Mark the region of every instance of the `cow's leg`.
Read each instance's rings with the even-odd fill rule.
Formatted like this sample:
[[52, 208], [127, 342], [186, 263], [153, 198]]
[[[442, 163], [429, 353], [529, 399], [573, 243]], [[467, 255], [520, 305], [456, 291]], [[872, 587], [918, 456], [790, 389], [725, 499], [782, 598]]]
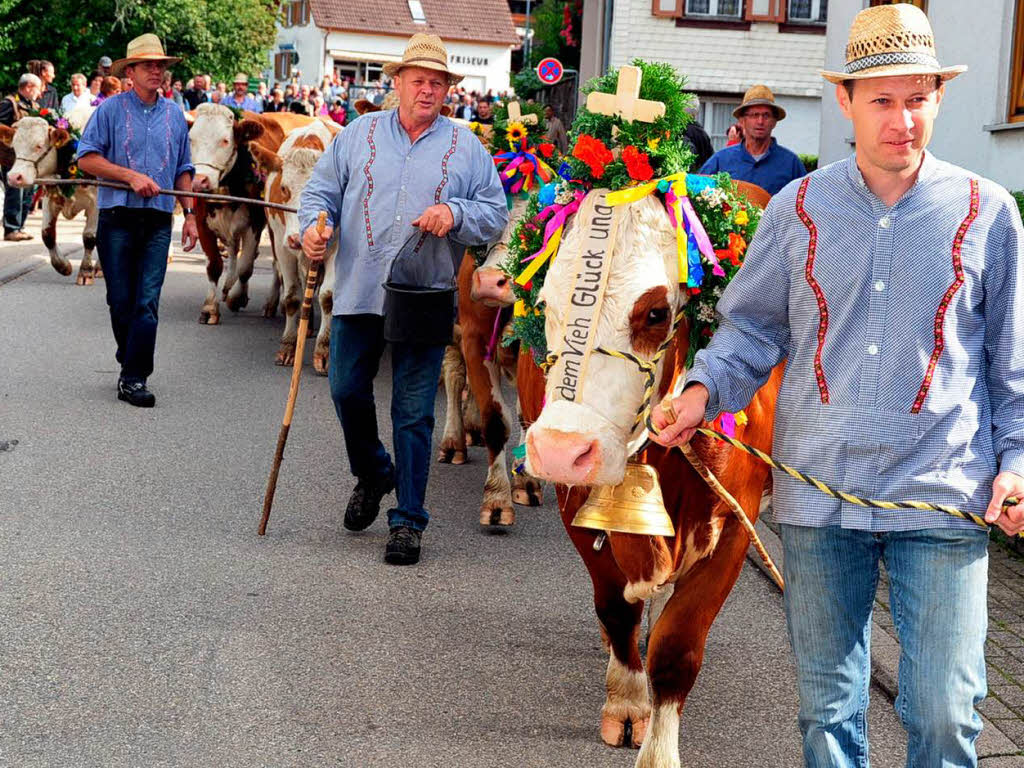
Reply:
[[462, 395], [466, 385], [466, 369], [458, 337], [455, 342], [447, 347], [443, 361], [442, 372], [446, 398], [445, 425], [438, 456], [438, 462], [461, 465], [467, 462], [467, 453], [462, 408]]
[[271, 243], [273, 274], [272, 286], [269, 294], [263, 306], [263, 316], [266, 318], [272, 318], [276, 316], [281, 295], [282, 282], [275, 238], [273, 226], [268, 226], [268, 232]]
[[488, 450], [489, 466], [484, 488], [484, 496], [480, 512], [480, 524], [485, 525], [511, 526], [515, 521], [515, 514], [505, 452], [505, 448], [510, 432], [510, 424], [506, 414], [506, 408], [502, 396], [500, 382], [500, 372], [496, 361], [491, 360], [484, 362], [491, 384], [491, 391], [482, 412], [484, 419], [484, 438]]
[[300, 287], [297, 255], [293, 250], [282, 248], [279, 257], [279, 265], [282, 277], [283, 289], [282, 307], [285, 318], [285, 326], [278, 351], [275, 357], [275, 364], [282, 366], [289, 366], [294, 363], [296, 347], [298, 316], [301, 305]]
[[47, 196], [43, 204], [42, 231], [42, 241], [48, 250], [52, 267], [60, 274], [66, 276], [71, 275], [72, 267], [68, 259], [61, 255], [56, 242], [56, 227], [58, 212], [54, 204]]
[[228, 260], [226, 273], [222, 290], [222, 297], [226, 302], [230, 292], [237, 280], [238, 276], [238, 270], [239, 252], [241, 245], [241, 237], [232, 226], [231, 240], [226, 243], [226, 255]]
[[323, 263], [323, 273], [318, 295], [321, 312], [320, 326], [313, 355], [313, 365], [315, 372], [326, 377], [328, 372], [330, 341], [330, 328], [333, 311], [333, 289], [335, 277], [334, 265], [335, 261], [333, 254], [329, 254]]
[[[522, 506], [537, 507], [543, 505], [543, 483], [538, 479], [523, 472], [512, 476], [512, 503]], [[522, 406], [517, 393], [516, 401], [517, 415], [521, 431], [521, 437], [524, 441], [528, 427], [523, 416]]]
[[713, 554], [699, 562], [680, 580], [651, 633], [647, 656], [649, 676], [653, 693], [653, 713], [649, 730], [636, 764], [637, 768], [674, 768], [680, 765], [678, 751], [680, 715], [684, 704], [701, 668], [708, 631], [740, 573], [749, 541], [746, 534], [734, 520], [728, 519]]
[[96, 233], [98, 221], [98, 208], [93, 200], [85, 205], [86, 222], [82, 237], [84, 250], [79, 272], [80, 276], [86, 271], [90, 278], [86, 284], [91, 284], [94, 277], [103, 277], [98, 260], [93, 258], [96, 242]]
[[479, 447], [485, 446], [483, 431], [482, 415], [478, 404], [471, 391], [467, 389], [464, 395], [462, 417], [465, 433], [465, 441], [468, 446]]
[[209, 289], [200, 313], [199, 322], [203, 324], [214, 325], [219, 324], [220, 320], [218, 292], [218, 283], [223, 271], [223, 260], [217, 238], [204, 226], [199, 228], [200, 240], [207, 259], [206, 270], [209, 282]]
[[247, 306], [249, 300], [248, 289], [248, 282], [253, 272], [256, 258], [258, 254], [259, 238], [261, 232], [257, 232], [247, 226], [242, 232], [239, 241], [236, 281], [226, 296], [226, 304], [234, 313]]

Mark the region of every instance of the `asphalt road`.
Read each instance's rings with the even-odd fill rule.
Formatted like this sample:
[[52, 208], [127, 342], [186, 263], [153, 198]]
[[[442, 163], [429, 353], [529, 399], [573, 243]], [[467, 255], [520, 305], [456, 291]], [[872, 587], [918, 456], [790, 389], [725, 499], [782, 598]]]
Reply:
[[[148, 412], [115, 400], [116, 369], [101, 282], [81, 289], [46, 265], [0, 286], [0, 763], [4, 766], [602, 766], [631, 767], [636, 753], [604, 747], [598, 733], [605, 665], [587, 577], [551, 505], [519, 511], [518, 525], [507, 535], [483, 534], [476, 524], [486, 456], [476, 448], [467, 467], [434, 466], [427, 499], [435, 517], [425, 536], [423, 562], [410, 569], [383, 564], [385, 526], [381, 520], [362, 535], [342, 531], [341, 514], [352, 487], [326, 381], [306, 370], [268, 536], [255, 533], [290, 372], [271, 364], [282, 323], [259, 316], [269, 282], [268, 260], [257, 271], [250, 308], [210, 328], [196, 322], [206, 283], [200, 260], [178, 254], [170, 268], [161, 309], [156, 371], [150, 381], [159, 403]], [[800, 766], [796, 692], [779, 596], [763, 575], [748, 564], [710, 635], [703, 671], [684, 711], [680, 739], [684, 766]], [[870, 717], [874, 767], [904, 765], [903, 734], [887, 700], [876, 691]], [[388, 402], [390, 377], [379, 377], [378, 402]], [[387, 408], [381, 408], [382, 429], [389, 433]]]

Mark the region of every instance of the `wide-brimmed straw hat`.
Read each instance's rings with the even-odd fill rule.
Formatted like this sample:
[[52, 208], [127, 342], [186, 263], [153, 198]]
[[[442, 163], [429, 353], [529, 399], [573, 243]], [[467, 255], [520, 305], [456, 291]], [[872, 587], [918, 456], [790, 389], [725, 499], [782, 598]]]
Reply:
[[840, 84], [848, 80], [910, 75], [936, 75], [945, 82], [968, 70], [966, 65], [941, 67], [937, 59], [932, 27], [925, 13], [915, 6], [905, 3], [872, 7], [859, 12], [852, 23], [846, 49], [846, 63], [843, 72], [821, 71], [821, 75], [831, 82]]
[[155, 34], [146, 33], [130, 41], [127, 46], [126, 57], [115, 61], [111, 67], [111, 74], [118, 77], [122, 76], [126, 67], [145, 61], [165, 61], [170, 65], [181, 61], [181, 57], [172, 57], [165, 55], [163, 46], [160, 40]]
[[248, 85], [249, 79], [248, 75], [242, 73], [237, 74], [231, 84], [245, 83], [244, 84]]
[[453, 85], [463, 80], [463, 75], [457, 74], [448, 69], [448, 56], [446, 48], [439, 36], [422, 33], [417, 33], [409, 40], [400, 62], [392, 62], [384, 64], [383, 71], [388, 77], [392, 77], [399, 73], [402, 68], [412, 66], [435, 70], [446, 73]]
[[774, 96], [771, 90], [765, 85], [755, 85], [746, 91], [742, 102], [732, 113], [735, 118], [739, 118], [748, 107], [759, 105], [765, 105], [771, 107], [775, 114], [777, 121], [785, 120], [786, 114], [784, 109], [775, 103]]

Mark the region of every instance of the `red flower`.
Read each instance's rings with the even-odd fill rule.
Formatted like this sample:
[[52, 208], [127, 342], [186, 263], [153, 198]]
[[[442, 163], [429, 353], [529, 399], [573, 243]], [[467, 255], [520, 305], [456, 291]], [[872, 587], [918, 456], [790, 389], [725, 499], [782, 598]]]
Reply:
[[541, 155], [546, 159], [550, 159], [552, 156], [555, 148], [552, 143], [543, 142], [543, 143], [538, 144], [538, 149]]
[[654, 174], [653, 168], [651, 167], [648, 154], [642, 153], [634, 146], [628, 145], [622, 150], [622, 158], [627, 168], [627, 172], [632, 179], [639, 181], [646, 181], [652, 178]]
[[686, 289], [690, 296], [700, 295], [701, 291], [701, 288], [697, 287], [690, 287]]
[[716, 249], [715, 252], [720, 261], [727, 261], [737, 266], [741, 266], [741, 256], [732, 249]]
[[48, 108], [44, 108], [39, 111], [38, 115], [41, 117], [45, 117], [49, 114], [50, 110]]
[[603, 177], [605, 166], [614, 160], [612, 153], [602, 141], [586, 134], [580, 134], [573, 149], [572, 156], [585, 163], [594, 177], [599, 178]]

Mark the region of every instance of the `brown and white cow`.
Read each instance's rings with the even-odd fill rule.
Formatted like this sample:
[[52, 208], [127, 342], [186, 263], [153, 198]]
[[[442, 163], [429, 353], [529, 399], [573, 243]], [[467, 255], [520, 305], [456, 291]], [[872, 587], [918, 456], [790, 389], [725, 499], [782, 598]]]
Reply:
[[[36, 184], [38, 178], [66, 176], [73, 152], [70, 133], [66, 130], [51, 126], [45, 119], [37, 117], [24, 117], [11, 127], [0, 126], [0, 142], [12, 147], [17, 158], [8, 173], [8, 183], [14, 188], [27, 188]], [[51, 264], [57, 272], [65, 276], [71, 274], [72, 266], [66, 257], [61, 254], [56, 242], [56, 227], [60, 214], [70, 220], [81, 212], [85, 213], [86, 221], [82, 236], [84, 251], [76, 281], [78, 285], [92, 284], [94, 276], [102, 276], [98, 263], [93, 257], [96, 241], [98, 214], [96, 188], [91, 186], [77, 186], [66, 196], [57, 187], [51, 187], [43, 202], [42, 239], [49, 252]], [[77, 129], [82, 129], [95, 108], [83, 107], [74, 111], [68, 118]]]
[[[297, 207], [301, 193], [311, 177], [314, 165], [341, 129], [337, 124], [314, 121], [291, 132], [275, 153], [256, 142], [251, 145], [252, 154], [258, 165], [267, 175], [265, 201]], [[294, 363], [297, 335], [298, 316], [308, 272], [308, 261], [302, 252], [297, 214], [273, 209], [267, 209], [274, 257], [284, 290], [282, 305], [285, 316], [285, 327], [275, 361], [278, 365], [289, 366]], [[337, 237], [329, 245], [324, 261], [319, 294], [321, 322], [313, 357], [314, 370], [321, 375], [327, 375], [329, 348], [330, 319], [332, 313]]]
[[[203, 192], [221, 191], [233, 196], [262, 199], [265, 185], [255, 171], [250, 147], [255, 140], [268, 150], [277, 151], [290, 131], [313, 122], [314, 118], [292, 113], [258, 114], [246, 111], [239, 120], [227, 106], [216, 104], [202, 104], [189, 116], [191, 153], [195, 171], [192, 191]], [[197, 198], [196, 207], [199, 240], [207, 259], [207, 270], [210, 286], [199, 317], [199, 323], [214, 325], [220, 322], [218, 284], [223, 271], [222, 245], [229, 260], [228, 271], [222, 291], [223, 297], [231, 311], [238, 311], [248, 304], [248, 282], [252, 274], [266, 217], [262, 206], [244, 203], [209, 203]], [[279, 299], [277, 280], [264, 309], [264, 316], [274, 316]]]
[[[597, 531], [573, 527], [570, 522], [594, 485], [621, 483], [627, 459], [627, 443], [637, 436], [633, 422], [644, 395], [644, 379], [634, 364], [616, 357], [593, 354], [584, 369], [582, 394], [575, 402], [555, 398], [555, 381], [547, 382], [525, 354], [519, 358], [520, 400], [527, 415], [537, 415], [527, 434], [527, 469], [536, 476], [559, 484], [557, 494], [562, 520], [591, 577], [601, 633], [610, 652], [606, 674], [607, 696], [601, 716], [601, 737], [612, 746], [643, 744], [636, 763], [643, 768], [677, 767], [680, 712], [701, 668], [708, 630], [740, 573], [748, 543], [747, 535], [678, 451], [652, 447], [640, 458], [658, 470], [662, 492], [677, 534], [670, 538], [609, 532], [606, 545], [595, 550]], [[687, 297], [679, 287], [675, 235], [662, 205], [650, 197], [630, 204], [620, 226], [604, 301], [595, 322], [596, 345], [650, 359], [671, 333], [672, 317]], [[691, 445], [754, 521], [769, 474], [767, 467], [748, 455], [698, 436]], [[594, 193], [584, 201], [547, 275], [541, 296], [546, 303], [546, 333], [550, 347], [557, 349], [576, 271], [573, 257], [582, 237], [578, 223], [594, 214]], [[737, 437], [766, 451], [770, 449], [775, 402], [782, 375], [777, 370], [746, 410], [750, 423], [738, 429]], [[658, 368], [660, 396], [682, 372], [689, 336], [684, 322]], [[648, 646], [646, 676], [638, 645], [644, 602], [672, 583], [676, 586], [652, 628]]]

